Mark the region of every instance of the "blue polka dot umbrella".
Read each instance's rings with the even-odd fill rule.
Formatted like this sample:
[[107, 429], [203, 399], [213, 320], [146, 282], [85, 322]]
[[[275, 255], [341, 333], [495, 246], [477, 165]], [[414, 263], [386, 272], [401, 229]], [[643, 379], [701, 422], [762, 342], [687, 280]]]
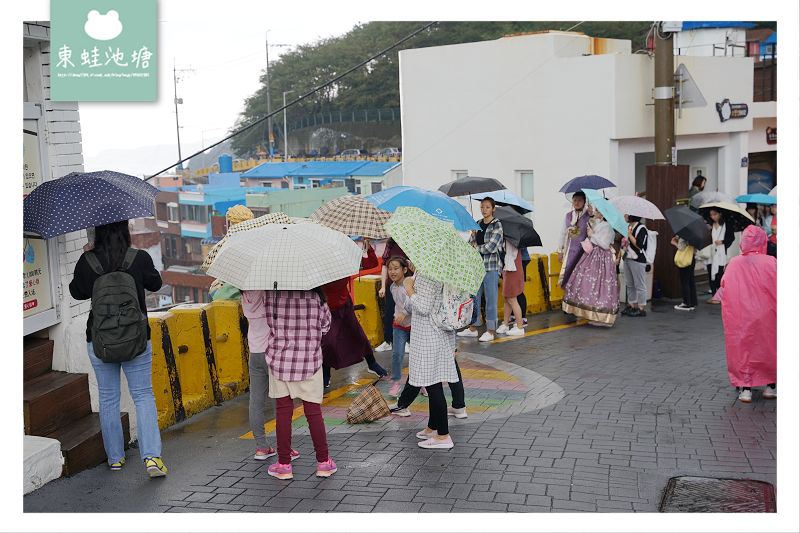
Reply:
[[150, 216], [154, 214], [154, 202], [158, 189], [136, 177], [112, 171], [99, 171], [86, 173], [71, 173], [63, 177], [45, 182], [38, 186], [24, 199], [23, 212], [23, 228], [25, 232], [37, 234], [46, 239], [71, 232], [120, 221]]

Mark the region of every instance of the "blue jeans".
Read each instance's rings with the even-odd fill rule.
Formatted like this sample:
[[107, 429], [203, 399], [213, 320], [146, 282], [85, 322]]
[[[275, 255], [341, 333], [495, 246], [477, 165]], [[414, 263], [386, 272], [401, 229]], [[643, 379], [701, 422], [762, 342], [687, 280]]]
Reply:
[[161, 457], [161, 441], [156, 408], [152, 385], [152, 346], [148, 340], [146, 350], [134, 359], [121, 363], [105, 363], [95, 356], [92, 343], [88, 343], [88, 354], [98, 382], [101, 431], [105, 450], [110, 464], [116, 462], [125, 457], [122, 426], [120, 416], [120, 367], [125, 373], [129, 390], [135, 405], [140, 458]]
[[479, 327], [483, 324], [481, 317], [480, 308], [481, 296], [484, 295], [486, 299], [485, 309], [487, 330], [496, 330], [498, 318], [498, 308], [497, 310], [498, 297], [499, 271], [487, 271], [481, 285], [475, 298], [475, 304], [473, 308], [473, 315], [472, 326]]
[[408, 343], [410, 339], [410, 331], [405, 331], [405, 330], [393, 327], [392, 360], [392, 380], [400, 380], [402, 376], [402, 365], [405, 352], [406, 343]]

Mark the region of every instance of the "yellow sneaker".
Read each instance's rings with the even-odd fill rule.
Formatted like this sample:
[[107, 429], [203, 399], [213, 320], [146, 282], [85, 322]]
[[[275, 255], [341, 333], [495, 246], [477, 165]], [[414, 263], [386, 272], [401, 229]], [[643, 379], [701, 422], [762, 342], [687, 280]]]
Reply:
[[151, 478], [167, 476], [168, 472], [167, 468], [160, 457], [148, 457], [144, 461], [145, 466], [148, 473]]
[[111, 471], [120, 471], [125, 463], [125, 459], [124, 457], [117, 461], [109, 464], [109, 467]]

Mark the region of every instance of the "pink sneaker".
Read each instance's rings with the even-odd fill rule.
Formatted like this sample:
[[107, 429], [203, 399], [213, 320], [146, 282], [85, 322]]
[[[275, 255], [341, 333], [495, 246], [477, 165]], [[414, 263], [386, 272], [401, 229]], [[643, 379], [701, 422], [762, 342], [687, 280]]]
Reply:
[[262, 461], [277, 455], [277, 453], [275, 449], [271, 447], [266, 448], [257, 448], [254, 457], [255, 460]]
[[[266, 448], [257, 448], [254, 457], [255, 460], [263, 461], [269, 458], [273, 457], [277, 455], [277, 451], [271, 447]], [[290, 460], [293, 461], [300, 457], [300, 453], [296, 449], [292, 449], [290, 453]]]
[[292, 468], [291, 464], [286, 464], [274, 463], [268, 467], [267, 473], [271, 476], [283, 480], [292, 479], [293, 477]]
[[389, 390], [389, 395], [392, 396], [396, 397], [400, 394], [402, 386], [402, 382], [400, 381], [395, 381], [392, 385]]
[[317, 477], [329, 477], [337, 471], [337, 467], [335, 462], [329, 457], [328, 461], [318, 463], [316, 474]]

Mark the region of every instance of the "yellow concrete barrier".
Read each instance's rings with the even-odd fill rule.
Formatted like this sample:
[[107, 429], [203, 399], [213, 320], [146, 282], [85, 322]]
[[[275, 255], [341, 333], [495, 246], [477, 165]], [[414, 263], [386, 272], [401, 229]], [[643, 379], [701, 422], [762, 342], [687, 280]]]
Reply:
[[550, 263], [550, 270], [549, 274], [550, 284], [550, 296], [551, 304], [555, 308], [559, 308], [561, 304], [561, 300], [563, 299], [563, 289], [558, 284], [558, 279], [562, 266], [557, 253], [554, 252], [549, 255]]
[[165, 316], [175, 356], [177, 372], [186, 416], [191, 416], [206, 409], [221, 400], [217, 378], [216, 367], [213, 357], [213, 348], [210, 342], [207, 318], [202, 304], [185, 304], [174, 308]]
[[173, 349], [167, 326], [166, 318], [169, 313], [151, 312], [148, 316], [151, 332], [151, 341], [153, 354], [152, 363], [152, 385], [154, 393], [159, 427], [163, 429], [185, 418], [180, 386], [178, 378]]
[[382, 304], [382, 300], [378, 297], [378, 293], [380, 286], [380, 277], [377, 275], [367, 275], [355, 279], [353, 285], [355, 312], [357, 318], [369, 340], [373, 347], [382, 343], [384, 339], [382, 320], [383, 313]]
[[246, 321], [243, 315], [238, 301], [218, 301], [205, 305], [204, 310], [208, 319], [209, 332], [222, 400], [228, 400], [244, 392], [249, 385], [248, 359], [249, 355], [246, 338], [244, 334]]

